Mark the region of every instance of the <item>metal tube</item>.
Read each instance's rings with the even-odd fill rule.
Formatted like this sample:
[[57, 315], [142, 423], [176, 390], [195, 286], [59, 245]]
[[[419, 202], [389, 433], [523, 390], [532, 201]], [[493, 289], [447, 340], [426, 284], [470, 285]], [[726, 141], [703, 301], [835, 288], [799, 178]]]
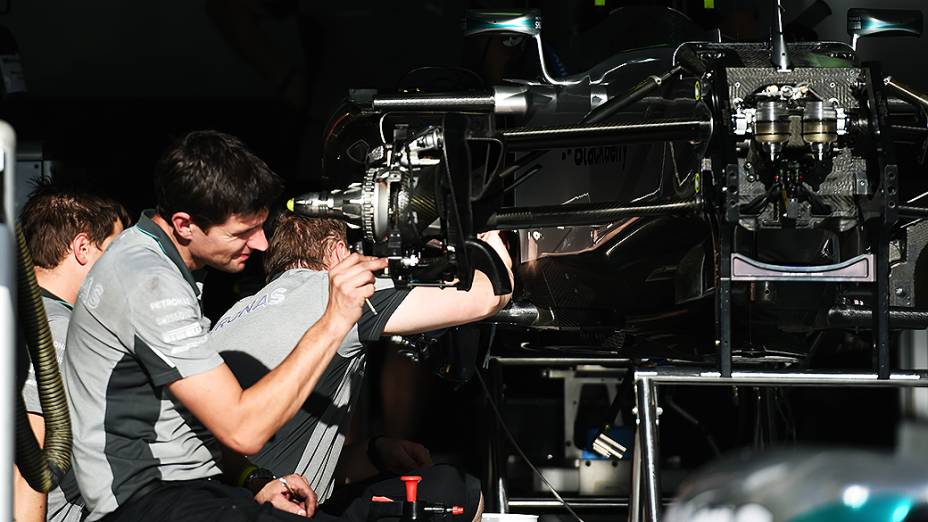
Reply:
[[740, 385], [763, 386], [835, 386], [858, 387], [902, 387], [907, 386], [928, 387], [928, 370], [909, 371], [890, 374], [889, 379], [879, 379], [876, 373], [802, 371], [733, 371], [730, 377], [724, 377], [716, 370], [672, 368], [663, 368], [658, 371], [636, 371], [636, 380], [645, 380], [653, 384], [662, 384], [671, 383], [691, 385]]
[[548, 148], [626, 144], [668, 141], [699, 141], [707, 139], [711, 133], [712, 127], [711, 119], [690, 118], [674, 118], [646, 121], [603, 123], [588, 125], [574, 125], [553, 127], [517, 128], [501, 131], [500, 137], [509, 151], [521, 151]]
[[642, 99], [650, 93], [661, 87], [664, 82], [683, 71], [682, 65], [677, 65], [660, 77], [656, 76], [651, 76], [646, 79], [640, 84], [627, 91], [620, 96], [610, 99], [589, 113], [581, 122], [583, 124], [594, 124], [606, 120], [621, 110]]
[[719, 368], [724, 376], [730, 376], [732, 368], [732, 312], [731, 307], [732, 273], [732, 246], [734, 234], [734, 225], [728, 222], [722, 222], [719, 226], [719, 246], [720, 256], [719, 261], [718, 290], [715, 301], [716, 305], [716, 327], [719, 364]]
[[928, 96], [924, 93], [915, 90], [908, 86], [897, 81], [890, 76], [884, 78], [884, 86], [888, 87], [903, 99], [925, 110], [928, 110]]
[[498, 322], [529, 325], [534, 324], [540, 319], [540, 310], [535, 304], [524, 302], [513, 302], [486, 320], [484, 322]]
[[891, 125], [891, 128], [898, 133], [899, 132], [908, 133], [914, 135], [918, 137], [923, 137], [928, 131], [928, 127], [924, 127], [907, 125]]
[[[837, 307], [827, 310], [827, 322], [829, 326], [837, 327], [860, 326], [868, 326], [872, 323], [873, 309], [861, 307]], [[889, 312], [889, 327], [899, 329], [923, 329], [928, 328], [928, 310], [922, 310], [900, 307], [892, 307]]]
[[887, 91], [887, 108], [891, 116], [902, 115], [915, 115], [919, 109], [920, 111], [920, 106], [913, 105], [910, 101], [902, 99], [896, 96], [889, 96]]
[[374, 110], [387, 111], [458, 111], [481, 112], [510, 115], [525, 115], [529, 109], [529, 88], [524, 85], [502, 85], [493, 87], [489, 92], [485, 91], [476, 93], [425, 93], [375, 96], [370, 104]]
[[504, 366], [570, 366], [585, 365], [583, 366], [595, 365], [611, 367], [627, 367], [632, 363], [632, 359], [619, 358], [553, 357], [492, 357], [492, 360]]
[[928, 208], [915, 207], [907, 206], [897, 206], [898, 213], [900, 217], [921, 218], [928, 217]]
[[661, 492], [660, 487], [658, 455], [658, 425], [655, 389], [649, 378], [638, 378], [643, 372], [636, 372], [635, 379], [637, 402], [638, 432], [641, 440], [642, 470], [644, 485], [644, 519], [649, 522], [658, 522]]
[[505, 480], [503, 477], [498, 477], [498, 483], [497, 488], [499, 507], [498, 506], [499, 512], [504, 514], [509, 512], [509, 506], [508, 497], [506, 489]]
[[487, 229], [506, 229], [511, 230], [549, 226], [574, 226], [610, 223], [628, 217], [682, 214], [701, 211], [704, 203], [700, 197], [690, 201], [657, 205], [631, 207], [617, 206], [613, 203], [527, 207], [514, 207], [501, 209], [490, 217], [487, 224]]
[[425, 110], [436, 111], [466, 110], [484, 112], [493, 112], [495, 107], [495, 99], [493, 93], [485, 93], [478, 94], [456, 93], [424, 94], [410, 94], [398, 96], [376, 96], [372, 102], [372, 109], [386, 111], [421, 111]]
[[642, 460], [641, 445], [640, 428], [637, 428], [635, 434], [632, 462], [632, 473], [630, 487], [628, 518], [628, 522], [640, 522], [640, 493], [642, 477], [641, 476], [641, 458]]
[[[593, 508], [597, 509], [610, 508], [624, 508], [629, 507], [628, 502], [615, 498], [601, 498], [579, 497], [577, 498], [565, 498], [572, 508]], [[552, 508], [558, 508], [563, 509], [563, 505], [560, 501], [555, 499], [531, 498], [516, 498], [508, 500], [510, 508], [535, 508], [539, 509]]]
[[[500, 419], [496, 417], [493, 427], [493, 439], [490, 452], [491, 462], [491, 469], [495, 470], [496, 496], [497, 509], [499, 513], [508, 513], [508, 494], [506, 484], [506, 466], [502, 448], [503, 440], [503, 427]], [[502, 381], [502, 365], [495, 361], [490, 360], [489, 373], [492, 379], [489, 390], [493, 393], [493, 402], [501, 405], [503, 401]]]
[[790, 72], [790, 61], [783, 31], [782, 9], [780, 0], [777, 0], [774, 6], [774, 10], [771, 31], [771, 42], [772, 62], [777, 68], [778, 72]]

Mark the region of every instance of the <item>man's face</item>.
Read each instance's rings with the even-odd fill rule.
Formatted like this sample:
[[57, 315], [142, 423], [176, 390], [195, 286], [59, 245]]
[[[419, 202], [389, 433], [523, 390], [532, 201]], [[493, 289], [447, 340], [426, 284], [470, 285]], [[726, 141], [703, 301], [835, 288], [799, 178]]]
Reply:
[[243, 270], [248, 259], [254, 251], [265, 251], [268, 245], [262, 226], [268, 215], [268, 211], [262, 211], [256, 214], [245, 215], [233, 214], [224, 222], [210, 227], [205, 231], [195, 224], [191, 225], [192, 238], [189, 244], [189, 249], [197, 265], [202, 266], [206, 265], [227, 272], [238, 272]]

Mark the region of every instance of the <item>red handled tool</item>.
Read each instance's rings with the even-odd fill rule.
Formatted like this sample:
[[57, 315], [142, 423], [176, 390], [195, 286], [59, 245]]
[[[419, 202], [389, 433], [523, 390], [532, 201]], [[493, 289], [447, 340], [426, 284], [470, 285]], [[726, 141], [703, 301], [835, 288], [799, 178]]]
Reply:
[[372, 522], [384, 518], [394, 518], [399, 517], [400, 522], [407, 522], [427, 520], [434, 520], [439, 516], [459, 516], [465, 512], [462, 506], [448, 506], [441, 504], [418, 501], [418, 486], [422, 479], [422, 476], [403, 476], [399, 478], [405, 483], [405, 501], [401, 503], [384, 496], [372, 496], [368, 520]]

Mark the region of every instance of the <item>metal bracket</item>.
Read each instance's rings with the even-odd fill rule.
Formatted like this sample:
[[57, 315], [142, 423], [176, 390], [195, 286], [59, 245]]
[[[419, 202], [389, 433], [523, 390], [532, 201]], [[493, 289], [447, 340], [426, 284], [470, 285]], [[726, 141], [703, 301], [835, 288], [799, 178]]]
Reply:
[[829, 265], [805, 266], [792, 266], [771, 264], [758, 261], [734, 252], [731, 256], [732, 272], [731, 277], [733, 281], [795, 281], [812, 282], [816, 281], [829, 282], [873, 282], [875, 275], [873, 254], [863, 254], [843, 262]]

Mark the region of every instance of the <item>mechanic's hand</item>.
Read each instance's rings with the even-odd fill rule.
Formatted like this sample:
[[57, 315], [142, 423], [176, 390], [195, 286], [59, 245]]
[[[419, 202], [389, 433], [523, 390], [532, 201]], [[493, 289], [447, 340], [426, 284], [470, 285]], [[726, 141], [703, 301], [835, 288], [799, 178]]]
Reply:
[[512, 268], [512, 260], [507, 247], [501, 236], [501, 231], [495, 230], [481, 233], [477, 235], [477, 238], [485, 242], [497, 253], [504, 264], [510, 271]]
[[387, 264], [386, 259], [365, 256], [355, 253], [350, 255], [337, 264], [328, 271], [329, 287], [329, 299], [326, 313], [333, 319], [344, 321], [341, 325], [350, 328], [360, 319], [366, 299], [372, 296], [375, 290], [374, 284], [375, 280], [374, 272], [386, 268]]
[[407, 473], [413, 470], [433, 465], [429, 450], [422, 445], [411, 441], [386, 437], [381, 437], [375, 440], [375, 448], [386, 471], [397, 474]]
[[255, 497], [255, 501], [261, 504], [270, 502], [277, 509], [301, 516], [312, 517], [316, 510], [318, 502], [316, 494], [311, 488], [305, 478], [297, 474], [292, 474], [268, 482]]

